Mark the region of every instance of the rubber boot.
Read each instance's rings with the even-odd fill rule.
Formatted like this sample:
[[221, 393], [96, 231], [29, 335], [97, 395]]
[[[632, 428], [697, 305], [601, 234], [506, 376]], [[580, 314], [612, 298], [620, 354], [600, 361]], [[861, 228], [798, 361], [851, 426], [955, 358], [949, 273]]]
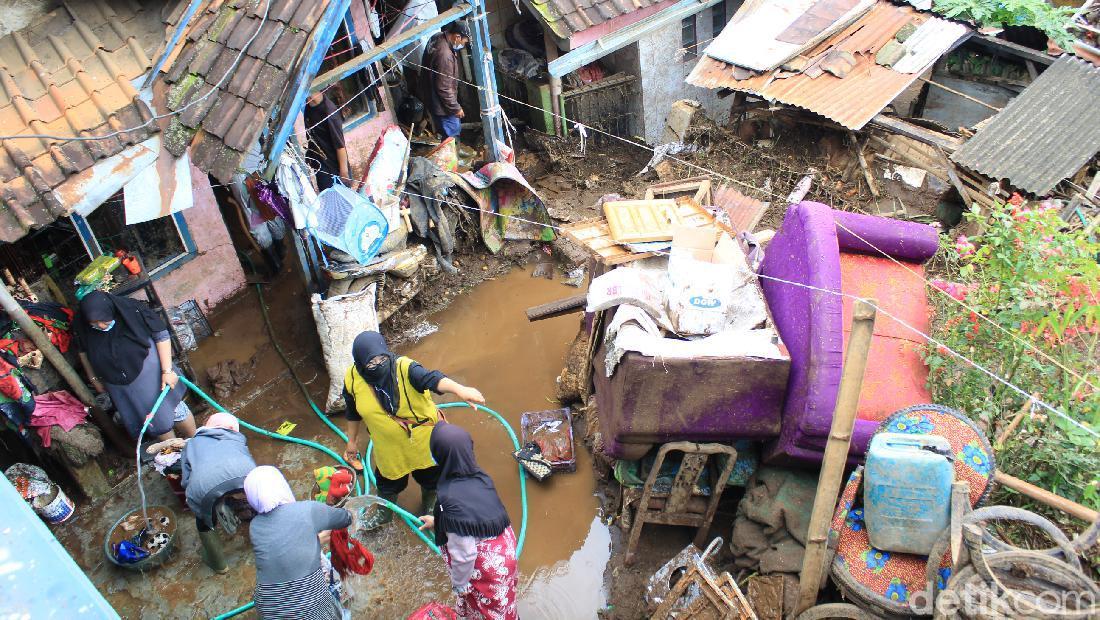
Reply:
[[421, 506], [418, 516], [430, 515], [434, 515], [434, 510], [437, 500], [438, 495], [436, 490], [430, 490], [421, 488]]
[[228, 567], [224, 555], [221, 542], [216, 530], [198, 532], [202, 548], [201, 555], [203, 562], [216, 573], [220, 574], [224, 574], [228, 572]]
[[[383, 506], [376, 506], [374, 510], [369, 517], [364, 520], [361, 527], [367, 531], [375, 530], [391, 522], [394, 514], [390, 509]], [[379, 493], [379, 497], [395, 504], [398, 498], [396, 494]]]

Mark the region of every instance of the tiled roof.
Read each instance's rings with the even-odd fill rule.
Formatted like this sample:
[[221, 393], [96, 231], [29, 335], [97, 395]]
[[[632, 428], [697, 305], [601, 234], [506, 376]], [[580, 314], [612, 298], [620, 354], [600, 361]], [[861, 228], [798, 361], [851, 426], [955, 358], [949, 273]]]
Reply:
[[[712, 89], [724, 88], [751, 93], [764, 98], [810, 110], [851, 129], [860, 129], [919, 77], [921, 73], [960, 39], [970, 35], [970, 29], [958, 23], [940, 19], [906, 6], [899, 6], [880, 0], [873, 8], [857, 20], [778, 68], [759, 73], [703, 55], [686, 80], [689, 84]], [[919, 28], [906, 42], [913, 41], [917, 48], [907, 50], [907, 55], [892, 67], [876, 64], [876, 54], [909, 23]], [[903, 73], [897, 67], [914, 64], [913, 59], [928, 60], [921, 67], [908, 66]]]
[[166, 131], [165, 146], [172, 153], [180, 156], [190, 145], [193, 164], [224, 182], [229, 180], [266, 125], [273, 107], [281, 100], [300, 57], [327, 4], [327, 0], [271, 0], [266, 22], [262, 19], [267, 0], [211, 0], [189, 20], [186, 39], [173, 54], [164, 68], [163, 81], [173, 86], [167, 96], [168, 109], [183, 111], [174, 118]]
[[658, 4], [663, 0], [524, 0], [524, 2], [538, 18], [546, 24], [558, 38], [567, 39], [575, 34], [616, 18]]
[[[158, 3], [144, 9], [136, 2], [107, 2], [103, 0], [71, 0], [25, 28], [0, 38], [0, 132], [4, 135], [37, 134], [64, 136], [95, 136], [141, 125], [153, 116], [139, 96], [131, 81], [149, 71], [150, 59], [164, 43], [164, 28]], [[0, 153], [0, 241], [12, 242], [68, 213], [78, 197], [67, 195], [67, 183], [73, 176], [92, 167], [98, 161], [118, 154], [131, 145], [141, 142], [157, 131], [156, 124], [106, 140], [72, 141], [25, 139], [2, 140]]]
[[987, 123], [952, 156], [953, 160], [966, 167], [992, 178], [1007, 179], [1014, 186], [1039, 195], [1047, 194], [1061, 181], [1075, 173], [1100, 151], [1100, 68], [1069, 55], [1061, 57]]

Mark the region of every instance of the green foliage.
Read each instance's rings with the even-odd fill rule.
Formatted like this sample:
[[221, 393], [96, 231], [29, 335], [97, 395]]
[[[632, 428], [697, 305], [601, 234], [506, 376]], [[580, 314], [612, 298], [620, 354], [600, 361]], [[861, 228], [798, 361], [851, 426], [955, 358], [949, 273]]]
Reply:
[[1031, 26], [1042, 31], [1064, 49], [1071, 50], [1074, 37], [1068, 32], [1074, 7], [1057, 7], [1050, 4], [1045, 0], [934, 0], [933, 11], [951, 18], [971, 21], [982, 27]]
[[[1063, 223], [1050, 203], [1028, 205], [1016, 195], [1011, 202], [986, 213], [967, 213], [967, 220], [986, 224], [981, 236], [946, 241], [941, 251], [957, 281], [932, 280], [932, 285], [948, 294], [931, 294], [934, 309], [933, 334], [936, 339], [1039, 398], [1091, 430], [1100, 429], [1100, 392], [1088, 384], [1100, 384], [1097, 357], [1100, 338], [1100, 245], [1081, 232], [1062, 232]], [[1097, 476], [1100, 471], [1100, 440], [1074, 423], [1039, 406], [1026, 418], [998, 452], [998, 464], [1005, 472], [1100, 510]], [[1026, 398], [938, 346], [931, 346], [924, 355], [930, 368], [929, 385], [936, 402], [958, 408], [985, 424], [993, 437], [1003, 431]], [[964, 302], [972, 311], [949, 299], [948, 295]], [[996, 326], [982, 320], [979, 314], [992, 320]]]

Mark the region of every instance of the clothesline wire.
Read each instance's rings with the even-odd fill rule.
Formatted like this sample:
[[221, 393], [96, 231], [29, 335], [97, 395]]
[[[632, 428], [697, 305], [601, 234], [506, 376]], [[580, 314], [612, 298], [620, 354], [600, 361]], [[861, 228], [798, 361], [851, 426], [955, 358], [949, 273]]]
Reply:
[[66, 142], [75, 141], [95, 141], [113, 138], [125, 133], [130, 133], [148, 126], [158, 120], [179, 114], [185, 110], [199, 103], [219, 90], [234, 73], [245, 53], [257, 37], [267, 21], [270, 8], [271, 0], [265, 0], [265, 7], [263, 15], [255, 31], [241, 49], [223, 77], [205, 94], [189, 102], [180, 108], [161, 114], [154, 114], [149, 119], [134, 127], [115, 131], [97, 136], [61, 136], [45, 134], [27, 134], [0, 136], [0, 140], [35, 139]]
[[[926, 285], [967, 310], [976, 314], [983, 320], [1028, 349], [1037, 353], [1045, 360], [1094, 389], [1100, 390], [1098, 386], [1085, 376], [1066, 366], [1061, 362], [1036, 346], [1020, 337], [971, 306], [933, 285], [931, 281], [915, 270], [903, 264], [894, 257], [838, 221], [837, 226], [860, 240], [875, 251], [905, 268], [907, 272], [920, 280]], [[783, 200], [787, 197], [766, 188], [762, 188], [674, 156], [666, 153], [665, 158], [702, 172], [718, 177], [752, 190]], [[593, 131], [656, 154], [656, 149], [649, 146], [594, 127], [584, 126], [589, 130]], [[576, 121], [499, 93], [499, 97], [526, 107], [546, 113], [576, 125]], [[456, 77], [455, 80], [479, 90], [484, 88]], [[439, 72], [416, 63], [410, 63], [420, 68], [439, 74]]]
[[[1076, 420], [1072, 417], [997, 374], [965, 355], [953, 349], [941, 341], [905, 321], [887, 310], [865, 298], [835, 290], [827, 289], [763, 274], [753, 273], [754, 277], [842, 297], [863, 301], [903, 327], [961, 360], [982, 373], [1038, 406], [1047, 410], [1094, 437], [1100, 438], [1100, 433]], [[507, 214], [503, 214], [453, 201], [447, 201], [402, 189], [400, 193], [454, 206], [471, 211], [488, 214], [542, 227], [548, 227], [560, 233], [566, 232], [562, 227]], [[656, 250], [647, 253], [656, 256], [671, 256], [668, 251]], [[327, 172], [321, 172], [338, 180], [347, 181], [351, 179]], [[306, 159], [315, 159], [307, 156]], [[865, 240], [870, 246], [875, 247]]]
[[348, 98], [344, 103], [337, 107], [330, 113], [313, 125], [306, 128], [307, 133], [318, 126], [325, 122], [331, 117], [339, 112], [353, 101], [380, 82], [387, 74], [399, 66], [417, 49], [414, 45], [402, 58], [393, 64], [375, 78], [356, 94]]
[[[1075, 419], [1009, 381], [1001, 377], [981, 364], [948, 346], [941, 341], [904, 320], [868, 299], [840, 291], [818, 287], [777, 277], [754, 273], [754, 277], [842, 297], [864, 302], [873, 307], [879, 312], [925, 340], [945, 350], [987, 376], [1015, 392], [1026, 399], [1060, 417], [1094, 437], [1100, 438], [1100, 433]], [[446, 201], [401, 189], [404, 194], [457, 206], [469, 210], [512, 219], [518, 221], [543, 227], [548, 227], [559, 232], [565, 232], [561, 227], [506, 214], [502, 214], [480, 208], [454, 202]], [[661, 250], [649, 252], [649, 254], [668, 257], [671, 253]]]

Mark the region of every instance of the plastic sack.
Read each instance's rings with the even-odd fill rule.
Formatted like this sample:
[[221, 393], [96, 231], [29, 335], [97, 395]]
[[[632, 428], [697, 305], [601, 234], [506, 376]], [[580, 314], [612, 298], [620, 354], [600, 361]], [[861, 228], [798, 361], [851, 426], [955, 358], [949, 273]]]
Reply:
[[36, 497], [50, 492], [52, 483], [44, 470], [38, 466], [22, 463], [15, 463], [5, 470], [4, 474], [25, 500], [29, 501]]
[[326, 410], [330, 411], [339, 407], [342, 402], [343, 379], [347, 370], [353, 363], [351, 345], [356, 336], [363, 331], [377, 331], [379, 327], [375, 308], [376, 294], [376, 284], [371, 284], [360, 292], [324, 299], [319, 294], [314, 294], [311, 299], [312, 312], [315, 320], [328, 374], [330, 378], [330, 384], [325, 403]]
[[656, 319], [664, 315], [664, 283], [645, 270], [632, 268], [617, 268], [592, 280], [587, 295], [587, 312], [594, 312], [622, 304], [637, 306]]
[[308, 230], [321, 242], [345, 252], [361, 263], [366, 263], [378, 253], [389, 230], [388, 222], [382, 211], [367, 198], [340, 184], [336, 184], [320, 193], [317, 199], [310, 207], [306, 217]]

